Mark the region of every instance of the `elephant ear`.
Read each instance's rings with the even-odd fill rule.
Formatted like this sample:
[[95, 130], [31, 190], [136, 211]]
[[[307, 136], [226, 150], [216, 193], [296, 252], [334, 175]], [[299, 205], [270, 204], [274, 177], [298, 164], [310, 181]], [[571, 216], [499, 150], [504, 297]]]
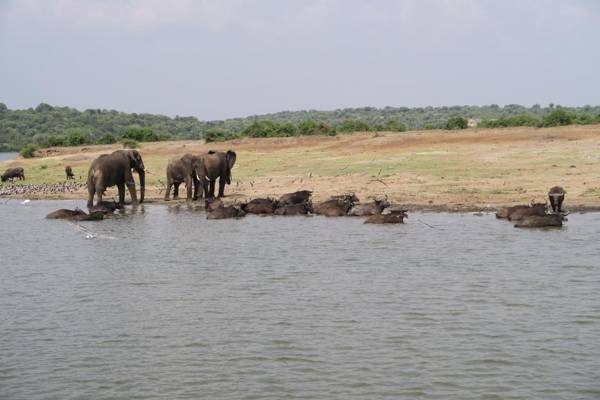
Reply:
[[233, 167], [236, 161], [236, 154], [234, 151], [230, 150], [228, 150], [226, 154], [226, 159], [228, 164], [228, 168], [231, 170]]

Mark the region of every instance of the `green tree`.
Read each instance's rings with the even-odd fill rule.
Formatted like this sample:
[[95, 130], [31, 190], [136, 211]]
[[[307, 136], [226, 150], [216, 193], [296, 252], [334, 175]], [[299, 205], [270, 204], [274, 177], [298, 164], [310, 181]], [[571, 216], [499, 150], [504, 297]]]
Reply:
[[117, 142], [116, 138], [113, 135], [109, 134], [105, 134], [97, 140], [97, 143], [100, 144], [113, 144]]
[[27, 158], [31, 158], [35, 156], [34, 152], [38, 150], [38, 146], [34, 144], [28, 144], [21, 148], [20, 153], [22, 157]]
[[468, 121], [464, 118], [459, 116], [455, 116], [450, 118], [449, 118], [445, 126], [445, 130], [465, 129], [468, 127]]
[[575, 118], [573, 114], [569, 112], [562, 108], [555, 108], [548, 114], [544, 117], [542, 122], [544, 126], [559, 126], [568, 125], [572, 124]]

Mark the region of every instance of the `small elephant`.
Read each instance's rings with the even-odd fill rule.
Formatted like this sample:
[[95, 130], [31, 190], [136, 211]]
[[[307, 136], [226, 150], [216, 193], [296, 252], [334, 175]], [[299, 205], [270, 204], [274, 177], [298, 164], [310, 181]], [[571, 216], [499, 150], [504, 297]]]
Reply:
[[268, 198], [260, 198], [258, 199], [254, 199], [247, 203], [242, 205], [242, 209], [247, 213], [256, 214], [273, 214], [276, 209], [277, 209], [278, 203], [276, 200]]
[[284, 194], [279, 198], [278, 203], [280, 207], [288, 205], [301, 204], [309, 201], [313, 191], [303, 190], [292, 193]]
[[562, 213], [562, 205], [566, 193], [564, 189], [559, 186], [555, 186], [550, 189], [548, 195], [551, 206], [554, 213]]
[[390, 207], [390, 203], [386, 200], [375, 200], [371, 203], [363, 204], [359, 204], [355, 206], [350, 210], [349, 215], [354, 216], [369, 216], [382, 213], [384, 209]]
[[[206, 175], [202, 157], [191, 155], [193, 154], [186, 154], [179, 158], [172, 159], [168, 164], [166, 171], [167, 186], [164, 200], [168, 202], [172, 186], [174, 191], [173, 196], [174, 200], [178, 198], [179, 185], [185, 182], [187, 190], [187, 199], [197, 200], [199, 195], [203, 197], [206, 184]], [[193, 197], [192, 195], [193, 188]]]
[[537, 215], [526, 216], [516, 223], [514, 226], [520, 228], [532, 228], [555, 227], [562, 227], [564, 219], [562, 215], [558, 214], [549, 214], [541, 216]]
[[202, 156], [205, 170], [208, 188], [206, 197], [215, 197], [215, 183], [217, 178], [219, 178], [219, 186], [218, 197], [224, 197], [224, 189], [226, 184], [231, 184], [231, 171], [236, 161], [236, 153], [230, 149], [226, 152], [216, 152], [211, 150], [206, 154]]
[[88, 194], [88, 208], [93, 206], [94, 195], [97, 195], [97, 202], [101, 204], [103, 195], [107, 187], [117, 186], [119, 195], [119, 206], [123, 208], [125, 200], [125, 185], [129, 190], [132, 202], [137, 203], [137, 198], [134, 178], [133, 180], [132, 169], [139, 173], [140, 185], [140, 203], [144, 201], [145, 183], [145, 170], [142, 158], [140, 154], [137, 150], [118, 150], [110, 154], [105, 154], [100, 156], [93, 161], [89, 169], [87, 182]]
[[21, 167], [15, 167], [13, 168], [8, 168], [0, 177], [1, 181], [4, 182], [8, 180], [12, 181], [14, 178], [18, 178], [20, 180], [25, 180], [24, 169]]
[[75, 179], [75, 177], [71, 166], [67, 165], [66, 167], [65, 165], [65, 170], [66, 178], [67, 180], [71, 179]]

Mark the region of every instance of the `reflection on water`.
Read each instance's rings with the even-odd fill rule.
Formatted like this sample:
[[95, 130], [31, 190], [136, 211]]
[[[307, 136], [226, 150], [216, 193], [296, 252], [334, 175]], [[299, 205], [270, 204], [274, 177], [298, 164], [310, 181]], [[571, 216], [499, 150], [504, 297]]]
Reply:
[[14, 152], [0, 152], [0, 161], [9, 160], [15, 159], [17, 157], [18, 153]]
[[[411, 214], [405, 226], [362, 225], [362, 219], [248, 217], [240, 220], [206, 221], [205, 214], [185, 205], [144, 205], [106, 221], [77, 224], [42, 219], [51, 210], [85, 205], [80, 202], [29, 202], [0, 202], [0, 399], [119, 398], [183, 399], [210, 398], [317, 398], [338, 399], [419, 398], [460, 399], [505, 398], [563, 399], [598, 398], [600, 392], [600, 255], [597, 244], [600, 214], [571, 214], [566, 228], [558, 230], [518, 230], [490, 215]], [[81, 226], [95, 235], [87, 240]]]

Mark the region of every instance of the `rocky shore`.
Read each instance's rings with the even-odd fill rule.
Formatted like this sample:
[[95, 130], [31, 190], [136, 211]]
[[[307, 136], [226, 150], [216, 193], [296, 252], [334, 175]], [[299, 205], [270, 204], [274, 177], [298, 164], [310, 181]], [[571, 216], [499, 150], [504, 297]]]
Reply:
[[0, 184], [0, 196], [13, 197], [36, 197], [41, 196], [45, 198], [61, 197], [59, 195], [83, 191], [87, 187], [85, 182], [78, 183], [76, 182], [60, 182], [62, 183], [42, 184], [20, 184], [4, 183]]

